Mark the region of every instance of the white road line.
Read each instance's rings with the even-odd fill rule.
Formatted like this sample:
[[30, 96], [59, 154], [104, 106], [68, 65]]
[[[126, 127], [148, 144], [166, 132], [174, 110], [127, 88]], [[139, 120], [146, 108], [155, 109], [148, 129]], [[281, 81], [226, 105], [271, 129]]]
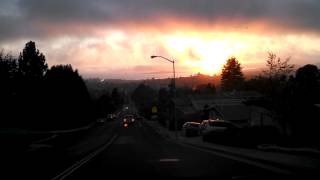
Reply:
[[181, 159], [169, 158], [162, 158], [164, 159], [160, 159], [159, 162], [179, 162], [180, 160]]
[[118, 136], [117, 134], [113, 136], [110, 141], [103, 146], [99, 148], [74, 164], [53, 178], [52, 180], [62, 180], [69, 176], [71, 174], [78, 169], [84, 164], [86, 163], [97, 155], [103, 151], [113, 143]]
[[135, 142], [135, 138], [134, 140], [133, 136], [122, 136], [118, 138], [114, 143], [115, 144], [134, 144]]
[[37, 140], [31, 143], [32, 144], [36, 144], [51, 140], [52, 139], [56, 138], [56, 137], [59, 135], [55, 134], [53, 135], [52, 135], [49, 137], [43, 139]]

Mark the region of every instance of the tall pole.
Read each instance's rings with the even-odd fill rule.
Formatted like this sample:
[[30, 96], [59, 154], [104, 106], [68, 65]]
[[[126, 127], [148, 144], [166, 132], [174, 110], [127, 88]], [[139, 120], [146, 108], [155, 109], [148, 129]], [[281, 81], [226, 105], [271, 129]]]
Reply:
[[175, 133], [176, 139], [178, 138], [177, 131], [178, 131], [177, 126], [177, 121], [175, 116], [176, 116], [175, 110], [176, 108], [176, 104], [174, 100], [176, 100], [176, 83], [175, 78], [176, 80], [175, 75], [175, 62], [174, 60], [172, 61], [173, 67], [173, 92], [174, 90], [173, 95], [173, 118], [175, 129]]
[[173, 60], [171, 60], [162, 56], [156, 56], [152, 55], [151, 58], [155, 58], [157, 57], [162, 58], [172, 63], [173, 65], [173, 117], [174, 127], [176, 139], [178, 138], [177, 129], [178, 131], [177, 125], [177, 121], [175, 115], [176, 117], [175, 108], [175, 104], [174, 100], [176, 99], [176, 89], [175, 74], [175, 61]]

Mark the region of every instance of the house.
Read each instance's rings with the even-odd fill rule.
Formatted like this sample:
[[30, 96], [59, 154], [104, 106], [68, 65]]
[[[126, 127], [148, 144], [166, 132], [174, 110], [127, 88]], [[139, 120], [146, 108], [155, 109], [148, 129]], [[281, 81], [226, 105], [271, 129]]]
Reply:
[[289, 128], [289, 125], [285, 124], [280, 124], [279, 119], [273, 108], [273, 105], [268, 101], [262, 98], [258, 99], [251, 99], [244, 102], [249, 108], [250, 106], [251, 115], [250, 122], [250, 126], [272, 126], [277, 128], [281, 133], [286, 134], [291, 134], [291, 128]]
[[235, 92], [217, 94], [215, 95], [195, 95], [183, 97], [176, 98], [174, 101], [176, 106], [176, 117], [180, 125], [188, 121], [196, 121], [200, 122], [205, 119], [217, 119], [217, 118], [229, 121], [241, 127], [252, 126], [279, 126], [273, 115], [272, 111], [267, 108], [255, 103], [246, 103], [249, 102], [254, 102], [259, 101], [263, 97], [261, 94], [254, 91], [233, 91]]
[[224, 99], [215, 99], [213, 103], [210, 107], [211, 112], [210, 115], [212, 119], [218, 118], [224, 120], [229, 121], [242, 127], [247, 126], [249, 126], [250, 122], [250, 114], [251, 112], [249, 107], [244, 104], [243, 105], [242, 99], [226, 98], [222, 98]]
[[[187, 97], [180, 97], [174, 99], [175, 107], [175, 115], [178, 127], [179, 128], [181, 128], [183, 124], [184, 123], [188, 121], [196, 121], [200, 122], [201, 120], [201, 113], [198, 111], [196, 109], [192, 104], [189, 98]], [[173, 124], [169, 125], [170, 123], [168, 120], [167, 124], [172, 127], [172, 125]]]
[[277, 123], [274, 117], [274, 114], [269, 110], [263, 107], [258, 106], [254, 105], [252, 105], [250, 106], [251, 110], [251, 115], [250, 126], [277, 126]]

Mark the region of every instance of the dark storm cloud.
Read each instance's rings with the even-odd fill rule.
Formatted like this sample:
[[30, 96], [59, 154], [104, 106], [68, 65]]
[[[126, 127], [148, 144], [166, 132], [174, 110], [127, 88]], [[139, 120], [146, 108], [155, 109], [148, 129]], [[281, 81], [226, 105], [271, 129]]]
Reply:
[[56, 0], [52, 1], [38, 0], [21, 0], [18, 5], [27, 18], [31, 20], [58, 21], [58, 22], [71, 21], [98, 21], [130, 20], [137, 21], [150, 20], [155, 17], [168, 16], [175, 16], [185, 18], [196, 18], [208, 20], [213, 20], [220, 17], [235, 17], [240, 16], [246, 18], [256, 18], [265, 14], [268, 9], [268, 5], [262, 0], [257, 1], [249, 0], [231, 0], [227, 1], [217, 0], [180, 0], [176, 1], [168, 0], [111, 0], [107, 1], [101, 0]]
[[244, 22], [250, 22], [262, 20], [267, 20], [277, 23], [277, 27], [282, 26], [300, 30], [305, 29], [318, 32], [320, 29], [320, 24], [319, 20], [320, 14], [320, 1], [316, 0], [223, 0], [121, 0], [20, 0], [1, 0], [0, 5], [1, 9], [0, 16], [1, 29], [0, 30], [0, 40], [23, 36], [37, 36], [46, 35], [46, 30], [39, 26], [40, 24], [51, 25], [63, 32], [65, 24], [71, 23], [75, 24], [98, 25], [112, 25], [115, 23], [138, 23], [142, 22], [148, 24], [152, 23], [163, 16], [168, 17], [174, 17], [195, 23], [200, 22], [214, 23], [219, 20], [227, 21], [240, 20]]

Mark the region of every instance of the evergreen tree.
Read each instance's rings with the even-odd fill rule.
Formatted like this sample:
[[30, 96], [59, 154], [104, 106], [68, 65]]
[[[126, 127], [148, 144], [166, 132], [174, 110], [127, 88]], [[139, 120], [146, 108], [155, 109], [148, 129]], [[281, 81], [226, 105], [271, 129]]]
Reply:
[[226, 63], [223, 67], [221, 77], [221, 86], [223, 90], [227, 91], [238, 90], [242, 88], [244, 81], [244, 76], [243, 76], [241, 64], [239, 62], [235, 57], [232, 57], [228, 59]]
[[41, 53], [39, 51], [36, 47], [35, 42], [31, 41], [27, 43], [26, 43], [25, 47], [20, 55], [18, 59], [19, 74], [27, 80], [36, 80], [41, 79], [44, 75], [48, 68], [48, 66], [45, 59], [45, 56]]

